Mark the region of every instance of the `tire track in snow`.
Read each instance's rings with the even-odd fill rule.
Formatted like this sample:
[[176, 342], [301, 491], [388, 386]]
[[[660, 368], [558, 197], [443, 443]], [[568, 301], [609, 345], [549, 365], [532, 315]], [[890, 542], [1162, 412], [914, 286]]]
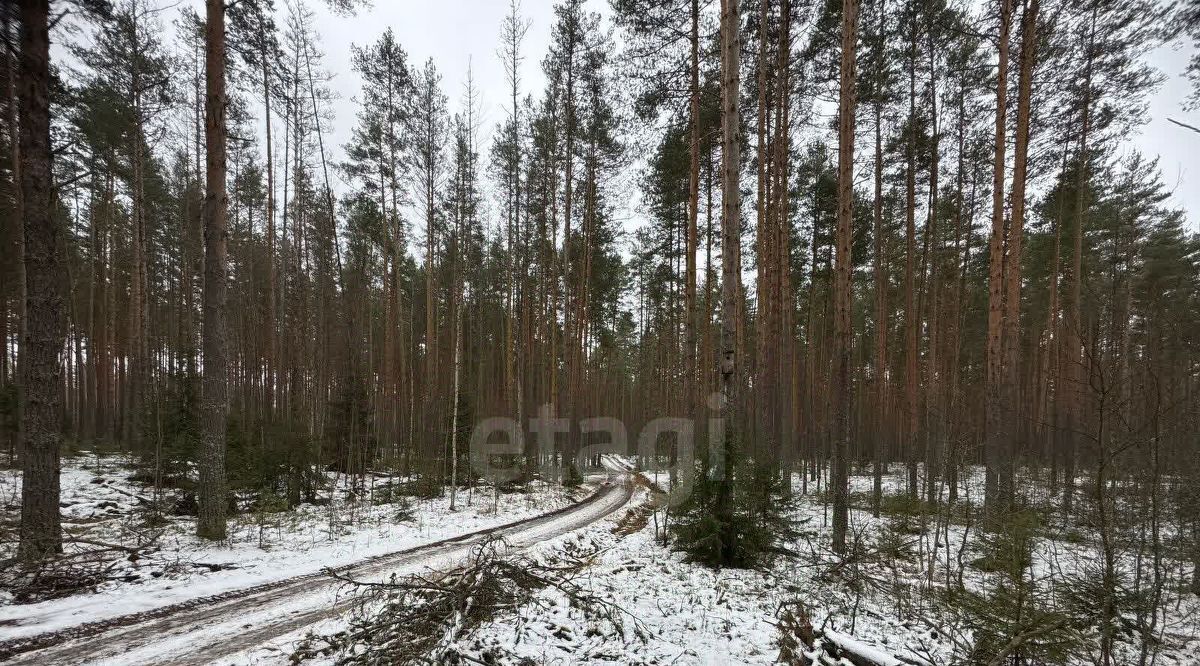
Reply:
[[[349, 610], [354, 602], [337, 594], [345, 586], [319, 572], [205, 598], [40, 635], [0, 643], [0, 660], [14, 659], [13, 664], [69, 664], [92, 663], [121, 664], [204, 664], [241, 652], [322, 621], [332, 619]], [[408, 573], [447, 566], [468, 554], [471, 547], [494, 535], [503, 537], [515, 548], [524, 548], [593, 523], [625, 505], [632, 496], [632, 484], [627, 473], [610, 479], [584, 501], [539, 516], [378, 557], [338, 569], [339, 573], [362, 580], [382, 579], [393, 573]]]

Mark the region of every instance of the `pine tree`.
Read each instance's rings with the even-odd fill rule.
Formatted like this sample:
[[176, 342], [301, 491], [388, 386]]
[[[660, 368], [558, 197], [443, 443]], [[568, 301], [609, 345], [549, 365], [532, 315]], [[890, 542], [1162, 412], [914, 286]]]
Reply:
[[[423, 407], [425, 418], [436, 423], [438, 413], [433, 403], [440, 394], [435, 384], [440, 352], [439, 342], [436, 336], [437, 306], [436, 298], [435, 263], [439, 258], [440, 228], [443, 223], [438, 212], [440, 192], [445, 176], [446, 167], [443, 153], [447, 139], [446, 98], [440, 89], [440, 75], [430, 59], [416, 77], [416, 94], [410, 114], [411, 160], [416, 176], [415, 198], [425, 218], [424, 268], [425, 276], [425, 297], [424, 380]], [[436, 432], [429, 433], [427, 454], [438, 449]]]
[[741, 423], [739, 411], [737, 326], [740, 291], [740, 250], [741, 234], [740, 197], [740, 120], [738, 109], [740, 82], [739, 0], [722, 0], [721, 49], [722, 198], [721, 352], [719, 364], [720, 380], [720, 415], [724, 418], [720, 461], [716, 470], [719, 484], [713, 511], [717, 521], [720, 562], [735, 563], [737, 556], [737, 532], [733, 508], [733, 495], [739, 458], [737, 450]]
[[225, 515], [226, 505], [225, 442], [228, 414], [227, 262], [229, 233], [227, 224], [226, 159], [227, 128], [226, 123], [226, 89], [225, 6], [223, 0], [209, 0], [206, 5], [206, 101], [205, 105], [206, 189], [204, 208], [205, 270], [204, 278], [203, 329], [204, 375], [202, 405], [202, 429], [198, 492], [200, 512], [197, 527], [198, 536], [221, 541], [226, 535]]
[[380, 279], [384, 285], [383, 308], [382, 372], [379, 380], [380, 404], [396, 405], [395, 409], [380, 411], [380, 431], [395, 443], [406, 433], [405, 427], [413, 418], [410, 408], [412, 386], [410, 370], [413, 362], [405, 342], [405, 294], [402, 282], [402, 270], [408, 245], [408, 224], [402, 210], [411, 202], [405, 184], [409, 175], [406, 162], [411, 146], [410, 100], [414, 92], [414, 84], [408, 70], [407, 57], [389, 28], [374, 45], [354, 49], [354, 69], [365, 79], [358, 118], [341, 170], [353, 179], [358, 192], [376, 202], [383, 221], [380, 240], [384, 258]]
[[839, 108], [838, 219], [836, 246], [835, 292], [836, 350], [835, 354], [836, 374], [835, 440], [833, 446], [833, 466], [831, 482], [834, 495], [833, 518], [833, 547], [836, 552], [845, 552], [848, 524], [848, 464], [850, 437], [850, 414], [853, 392], [850, 373], [851, 340], [853, 333], [850, 320], [851, 294], [851, 245], [853, 214], [853, 188], [856, 58], [855, 54], [858, 37], [858, 0], [844, 0], [842, 11], [842, 43]]
[[22, 492], [19, 558], [27, 563], [56, 555], [62, 550], [59, 479], [62, 432], [60, 417], [62, 368], [59, 352], [65, 339], [65, 302], [61, 281], [65, 235], [60, 218], [52, 211], [52, 154], [50, 140], [50, 67], [48, 2], [44, 0], [23, 0], [20, 6], [20, 35], [18, 59], [20, 89], [18, 113], [21, 188], [20, 201], [24, 230], [25, 323], [21, 348], [22, 384]]

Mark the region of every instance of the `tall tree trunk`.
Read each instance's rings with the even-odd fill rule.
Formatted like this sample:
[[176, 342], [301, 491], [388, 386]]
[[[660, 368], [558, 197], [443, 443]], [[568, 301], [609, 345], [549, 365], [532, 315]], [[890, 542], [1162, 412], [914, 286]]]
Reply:
[[432, 416], [437, 355], [435, 327], [435, 293], [434, 266], [435, 244], [435, 202], [433, 157], [432, 153], [426, 167], [430, 170], [426, 176], [426, 190], [425, 195], [427, 199], [426, 220], [426, 252], [425, 263], [426, 303], [425, 363], [424, 402], [425, 418], [429, 420]]
[[1003, 337], [1005, 248], [1004, 196], [1006, 135], [1007, 79], [1012, 0], [1000, 0], [1000, 16], [996, 94], [997, 103], [995, 121], [992, 205], [992, 224], [989, 244], [988, 321], [986, 349], [985, 410], [985, 431], [984, 454], [986, 466], [985, 501], [990, 516], [999, 517], [1009, 500], [999, 494], [998, 475], [1006, 445], [1005, 419], [1011, 416], [1005, 413], [1003, 390], [1003, 366], [1002, 341]]
[[1020, 336], [1021, 260], [1029, 145], [1032, 83], [1036, 54], [1039, 0], [1030, 0], [1023, 13], [1021, 24], [1022, 38], [1019, 73], [1016, 136], [1011, 204], [1012, 210], [1008, 233], [1008, 244], [1005, 278], [1003, 353], [1003, 402], [1007, 413], [1002, 421], [1008, 425], [1001, 451], [997, 459], [997, 493], [1002, 504], [1011, 501], [1017, 436], [1020, 432], [1019, 360]]
[[93, 265], [94, 271], [93, 284], [96, 306], [89, 358], [94, 366], [92, 372], [95, 389], [93, 424], [96, 437], [103, 439], [111, 435], [110, 429], [112, 404], [111, 397], [111, 375], [109, 322], [110, 318], [109, 302], [111, 289], [108, 274], [108, 251], [112, 222], [114, 175], [109, 165], [105, 183], [104, 199], [95, 214], [98, 218], [96, 238], [93, 250]]
[[1075, 478], [1075, 466], [1080, 430], [1083, 426], [1084, 381], [1081, 303], [1082, 277], [1083, 230], [1087, 208], [1085, 191], [1088, 185], [1088, 142], [1091, 124], [1092, 83], [1095, 54], [1095, 38], [1097, 10], [1093, 7], [1088, 42], [1085, 54], [1084, 93], [1077, 170], [1075, 224], [1073, 236], [1073, 253], [1067, 312], [1068, 320], [1065, 324], [1066, 380], [1062, 389], [1066, 397], [1063, 424], [1063, 432], [1067, 446], [1064, 455], [1063, 484], [1063, 512], [1069, 515], [1073, 509]]
[[[463, 356], [462, 342], [464, 297], [461, 256], [465, 224], [463, 212], [460, 210], [455, 212], [456, 222], [455, 237], [452, 243], [453, 252], [452, 301], [452, 313], [454, 329], [453, 339], [454, 349], [452, 354], [453, 362], [453, 377], [452, 412], [450, 424], [450, 511], [455, 510], [456, 505], [458, 478], [458, 448], [459, 410]], [[455, 206], [460, 206], [462, 202], [456, 202]]]
[[937, 97], [937, 60], [931, 15], [926, 34], [929, 60], [929, 84], [931, 101], [930, 124], [932, 134], [930, 144], [929, 207], [924, 236], [926, 270], [923, 270], [920, 311], [928, 312], [921, 318], [928, 321], [927, 355], [925, 369], [926, 382], [925, 389], [925, 492], [927, 501], [932, 505], [936, 498], [941, 452], [940, 420], [937, 416], [940, 406], [938, 375], [940, 320], [939, 278], [941, 241], [938, 229], [938, 205], [940, 165], [940, 140]]
[[[1059, 440], [1059, 406], [1061, 398], [1060, 386], [1061, 382], [1060, 371], [1061, 365], [1060, 350], [1061, 344], [1059, 284], [1061, 268], [1063, 213], [1064, 204], [1060, 198], [1057, 214], [1051, 223], [1054, 241], [1048, 288], [1048, 300], [1045, 324], [1042, 334], [1046, 347], [1042, 352], [1039, 409], [1041, 413], [1037, 421], [1045, 432], [1043, 446], [1051, 465], [1050, 492], [1052, 497], [1057, 493], [1057, 474], [1060, 455], [1057, 444]], [[1065, 174], [1069, 152], [1069, 142], [1064, 142], [1061, 173]]]
[[[888, 280], [883, 255], [883, 176], [882, 91], [876, 90], [874, 104], [874, 187], [872, 213], [873, 217], [873, 265], [875, 296], [875, 375], [874, 379], [875, 399], [874, 459], [872, 505], [873, 515], [878, 518], [882, 499], [883, 469], [885, 458], [885, 440], [889, 431], [887, 418], [888, 370], [887, 354], [889, 325], [887, 303]], [[876, 77], [883, 71], [885, 57], [882, 39], [875, 55]], [[879, 35], [883, 33], [885, 10], [885, 3], [881, 0], [878, 7]]]
[[771, 118], [767, 69], [769, 0], [760, 0], [758, 23], [758, 47], [756, 69], [757, 99], [756, 150], [757, 184], [755, 243], [757, 262], [755, 293], [757, 301], [756, 343], [753, 364], [755, 390], [745, 396], [751, 416], [746, 423], [748, 430], [746, 438], [752, 455], [756, 455], [758, 442], [764, 435], [764, 424], [766, 420], [766, 396], [771, 390], [769, 383], [770, 369], [768, 343], [771, 315], [770, 284], [773, 271], [770, 248], [771, 205], [770, 179], [772, 168], [767, 139]]
[[952, 293], [949, 321], [950, 331], [947, 342], [948, 351], [946, 357], [948, 372], [946, 411], [943, 421], [947, 434], [948, 448], [945, 458], [945, 468], [949, 503], [956, 503], [958, 496], [958, 467], [960, 460], [959, 444], [962, 418], [958, 413], [961, 402], [959, 383], [961, 364], [962, 303], [965, 287], [970, 238], [970, 227], [973, 222], [975, 198], [975, 170], [972, 168], [972, 188], [969, 214], [964, 215], [964, 184], [967, 159], [965, 154], [966, 116], [966, 90], [964, 82], [960, 87], [958, 99], [956, 190], [955, 203], [954, 273], [955, 283]]
[[919, 402], [918, 365], [918, 332], [920, 325], [920, 316], [916, 303], [915, 267], [916, 263], [916, 235], [915, 226], [916, 204], [916, 98], [915, 81], [917, 50], [917, 31], [915, 15], [912, 22], [909, 51], [909, 118], [910, 128], [906, 145], [906, 242], [904, 287], [905, 295], [905, 387], [906, 421], [904, 431], [905, 456], [907, 461], [907, 491], [910, 497], [917, 497], [917, 435]]
[[[793, 338], [792, 326], [794, 299], [789, 264], [790, 251], [789, 192], [790, 108], [791, 0], [781, 0], [781, 20], [778, 49], [775, 144], [773, 154], [775, 167], [773, 191], [775, 195], [774, 213], [775, 221], [772, 261], [775, 274], [771, 284], [773, 309], [771, 357], [772, 389], [769, 395], [771, 412], [770, 424], [776, 448], [769, 452], [767, 460], [773, 463], [786, 462], [790, 439], [790, 417], [789, 400]], [[785, 465], [783, 474], [785, 485], [790, 483], [790, 472]]]
[[850, 370], [852, 333], [850, 312], [851, 304], [851, 254], [853, 207], [853, 161], [856, 90], [856, 49], [859, 5], [857, 0], [843, 0], [839, 100], [838, 220], [836, 240], [836, 259], [834, 289], [835, 309], [835, 435], [833, 445], [831, 489], [833, 493], [833, 548], [836, 553], [845, 552], [848, 526], [848, 463], [850, 432], [849, 414], [852, 401], [852, 390]]
[[690, 54], [691, 58], [689, 111], [690, 116], [689, 187], [689, 199], [686, 253], [685, 322], [685, 389], [686, 395], [685, 412], [689, 417], [693, 415], [699, 403], [697, 368], [697, 327], [698, 313], [696, 308], [698, 223], [700, 138], [699, 19], [700, 15], [699, 0], [691, 0]]
[[[572, 22], [568, 36], [564, 114], [564, 172], [562, 262], [562, 319], [563, 325], [562, 352], [567, 374], [564, 391], [568, 418], [574, 423], [576, 405], [573, 393], [576, 356], [574, 328], [574, 315], [571, 311], [572, 292], [571, 233], [574, 192], [574, 149], [576, 125], [575, 120], [575, 82], [574, 61], [577, 36]], [[567, 436], [564, 464], [573, 464], [576, 447], [576, 433], [573, 427]]]
[[27, 563], [62, 552], [62, 538], [59, 505], [60, 493], [60, 448], [62, 441], [62, 351], [66, 333], [66, 302], [63, 286], [65, 230], [53, 214], [52, 154], [50, 140], [49, 95], [50, 80], [49, 55], [48, 0], [20, 0], [21, 18], [19, 68], [19, 122], [21, 165], [21, 193], [24, 231], [25, 309], [26, 322], [21, 350], [22, 377], [24, 386], [22, 418], [22, 493], [19, 558]]
[[144, 165], [145, 160], [144, 111], [141, 101], [142, 79], [140, 69], [140, 51], [137, 23], [133, 27], [134, 51], [132, 61], [131, 82], [133, 101], [134, 130], [131, 137], [132, 205], [132, 262], [130, 278], [127, 351], [129, 367], [125, 381], [126, 404], [123, 426], [126, 443], [138, 451], [142, 442], [145, 392], [145, 385], [149, 372], [148, 353], [147, 280], [147, 233], [145, 208]]
[[[506, 392], [512, 412], [516, 414], [519, 423], [523, 422], [522, 380], [523, 370], [523, 345], [516, 339], [521, 336], [517, 321], [518, 280], [516, 235], [521, 223], [521, 148], [519, 89], [520, 44], [527, 28], [523, 28], [518, 12], [518, 5], [514, 0], [510, 6], [510, 34], [506, 34], [509, 61], [507, 65], [510, 78], [510, 98], [512, 106], [512, 140], [513, 160], [511, 172], [513, 199], [508, 236], [508, 282], [506, 296], [508, 301], [506, 331], [508, 337], [505, 354], [506, 374]], [[520, 327], [522, 331], [527, 324], [527, 317], [521, 316]], [[525, 463], [527, 469], [529, 464], [528, 459]]]
[[737, 415], [738, 350], [737, 327], [740, 293], [740, 241], [741, 237], [740, 202], [740, 132], [739, 101], [740, 71], [739, 0], [722, 0], [721, 46], [722, 198], [722, 283], [721, 304], [720, 413], [724, 421], [722, 460], [718, 473], [719, 485], [714, 509], [719, 531], [721, 559], [729, 564], [735, 557], [737, 527], [734, 522], [733, 508], [736, 456], [740, 425]]
[[227, 260], [228, 246], [226, 172], [225, 0], [207, 0], [205, 136], [206, 144], [206, 190], [204, 212], [205, 259], [203, 301], [203, 383], [201, 437], [198, 492], [199, 510], [197, 533], [201, 537], [218, 540], [226, 537], [226, 501], [225, 454], [228, 407], [227, 300]]
[[[273, 414], [276, 400], [275, 391], [278, 357], [276, 305], [277, 301], [276, 284], [277, 280], [275, 210], [273, 138], [272, 131], [270, 76], [270, 67], [268, 59], [267, 40], [263, 35], [261, 41], [260, 59], [262, 67], [265, 137], [266, 169], [266, 203], [265, 220], [267, 233], [268, 291], [265, 332], [267, 337], [266, 347], [267, 357], [265, 378], [266, 410], [268, 414]], [[266, 25], [260, 25], [260, 29], [266, 31]]]

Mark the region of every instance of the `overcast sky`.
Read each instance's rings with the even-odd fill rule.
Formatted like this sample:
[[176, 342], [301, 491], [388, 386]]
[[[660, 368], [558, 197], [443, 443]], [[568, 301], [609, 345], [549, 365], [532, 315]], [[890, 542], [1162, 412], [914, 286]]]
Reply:
[[[487, 151], [494, 126], [506, 117], [507, 82], [497, 53], [502, 23], [508, 9], [507, 0], [374, 0], [374, 7], [350, 18], [332, 15], [319, 0], [310, 3], [318, 16], [317, 26], [326, 69], [335, 75], [329, 86], [341, 97], [335, 106], [336, 119], [329, 147], [337, 160], [355, 122], [356, 98], [362, 81], [350, 68], [350, 45], [365, 45], [377, 39], [390, 26], [416, 68], [431, 57], [443, 76], [443, 88], [449, 98], [452, 111], [461, 108], [468, 66], [473, 70], [475, 84], [481, 94], [481, 151]], [[1159, 159], [1164, 181], [1173, 192], [1176, 204], [1186, 210], [1191, 229], [1200, 226], [1200, 135], [1168, 122], [1168, 117], [1200, 126], [1200, 113], [1183, 112], [1183, 104], [1191, 88], [1182, 76], [1189, 54], [1183, 51], [1164, 47], [1151, 54], [1150, 61], [1166, 75], [1166, 82], [1150, 102], [1150, 122], [1126, 144]], [[553, 15], [552, 0], [522, 0], [521, 12], [530, 24], [523, 50], [525, 58], [521, 71], [523, 93], [539, 94], [544, 85], [540, 62], [548, 50]], [[609, 12], [607, 0], [591, 0], [588, 7], [607, 16]], [[638, 210], [620, 211], [628, 218], [640, 218]], [[637, 202], [636, 191], [622, 200]]]
[[[411, 69], [418, 70], [430, 57], [443, 77], [442, 85], [452, 113], [463, 109], [468, 68], [479, 93], [479, 105], [482, 117], [479, 123], [480, 152], [485, 164], [494, 128], [507, 118], [510, 93], [505, 71], [499, 55], [502, 25], [509, 10], [508, 0], [374, 0], [374, 7], [353, 17], [343, 17], [331, 14], [321, 1], [309, 2], [319, 18], [316, 24], [321, 37], [320, 47], [325, 53], [325, 68], [335, 75], [329, 86], [340, 98], [336, 105], [333, 142], [339, 149], [350, 137], [357, 109], [355, 101], [362, 84], [361, 78], [351, 70], [351, 45], [363, 46], [375, 42], [389, 26], [408, 55]], [[538, 94], [544, 87], [541, 62], [548, 49], [553, 18], [553, 3], [549, 0], [523, 0], [520, 13], [530, 22], [523, 49], [524, 60], [520, 70], [522, 94]], [[607, 0], [590, 3], [607, 11]]]
[[1177, 205], [1186, 209], [1189, 227], [1200, 230], [1200, 134], [1170, 123], [1168, 117], [1200, 128], [1200, 113], [1183, 111], [1184, 104], [1191, 91], [1190, 83], [1183, 77], [1191, 51], [1164, 47], [1151, 54], [1150, 62], [1168, 77], [1150, 103], [1150, 121], [1130, 143], [1145, 154], [1158, 157], [1164, 181], [1172, 191]]

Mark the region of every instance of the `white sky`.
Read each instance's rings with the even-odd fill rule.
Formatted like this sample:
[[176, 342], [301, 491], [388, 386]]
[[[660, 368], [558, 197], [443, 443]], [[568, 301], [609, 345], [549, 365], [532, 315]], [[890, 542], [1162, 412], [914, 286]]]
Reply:
[[[487, 165], [493, 132], [509, 115], [510, 91], [500, 54], [502, 25], [509, 12], [509, 0], [375, 0], [372, 8], [352, 17], [333, 15], [320, 0], [307, 0], [317, 16], [316, 26], [321, 38], [319, 46], [325, 53], [324, 68], [335, 75], [328, 85], [339, 98], [335, 105], [335, 119], [330, 143], [335, 161], [340, 158], [343, 145], [350, 139], [358, 106], [355, 101], [363, 81], [351, 68], [351, 45], [364, 46], [375, 42], [389, 26], [407, 53], [411, 71], [419, 70], [430, 57], [442, 76], [442, 90], [447, 95], [451, 114], [464, 109], [467, 74], [470, 69], [479, 98], [479, 147], [481, 166]], [[523, 0], [520, 12], [530, 24], [525, 39], [520, 73], [521, 97], [531, 93], [537, 98], [546, 84], [540, 64], [549, 47], [554, 13], [551, 0]], [[607, 10], [607, 0], [592, 3]]]
[[[508, 86], [498, 52], [503, 21], [509, 9], [507, 0], [374, 0], [374, 7], [349, 18], [332, 15], [320, 0], [308, 0], [318, 17], [316, 24], [321, 37], [320, 47], [325, 53], [325, 68], [336, 75], [330, 86], [341, 98], [337, 105], [333, 140], [340, 146], [349, 138], [356, 108], [353, 100], [361, 86], [361, 78], [351, 70], [350, 45], [364, 46], [376, 41], [389, 26], [407, 53], [412, 70], [420, 69], [428, 58], [432, 58], [443, 77], [443, 90], [449, 98], [451, 113], [462, 108], [468, 68], [472, 69], [475, 86], [480, 90], [482, 115], [480, 129], [482, 146], [489, 145], [492, 128], [507, 116]], [[530, 21], [521, 71], [523, 92], [530, 93], [543, 89], [541, 62], [549, 44], [553, 12], [550, 0], [525, 0], [520, 12]]]
[[1157, 155], [1164, 182], [1172, 190], [1175, 203], [1186, 210], [1190, 229], [1200, 228], [1200, 176], [1200, 134], [1191, 131], [1169, 122], [1168, 117], [1200, 127], [1200, 112], [1185, 112], [1182, 107], [1191, 91], [1189, 82], [1183, 77], [1191, 51], [1164, 47], [1151, 54], [1150, 62], [1168, 78], [1150, 102], [1150, 121], [1137, 137], [1131, 137], [1130, 144], [1149, 156]]
[[[461, 107], [468, 66], [473, 69], [475, 84], [482, 94], [481, 152], [489, 145], [492, 129], [506, 117], [507, 82], [497, 54], [502, 23], [508, 11], [508, 0], [376, 0], [373, 8], [353, 18], [333, 17], [318, 1], [312, 3], [320, 18], [318, 24], [327, 69], [336, 74], [330, 86], [340, 94], [332, 142], [339, 152], [353, 125], [355, 106], [352, 101], [360, 86], [359, 77], [350, 70], [350, 44], [369, 44], [390, 25], [416, 67], [431, 56], [444, 77], [443, 84], [453, 110]], [[1150, 103], [1150, 121], [1127, 145], [1159, 159], [1164, 182], [1172, 192], [1176, 204], [1186, 210], [1190, 228], [1200, 229], [1200, 188], [1193, 185], [1200, 180], [1200, 135], [1168, 122], [1168, 116], [1200, 127], [1200, 112], [1185, 112], [1182, 107], [1191, 87], [1182, 76], [1190, 54], [1186, 51], [1166, 46], [1150, 54], [1150, 62], [1168, 77]], [[540, 64], [548, 49], [553, 15], [553, 0], [522, 0], [521, 12], [530, 23], [524, 46], [524, 60], [521, 72], [523, 93], [539, 94], [545, 86]], [[591, 0], [587, 7], [607, 17], [610, 13], [607, 0]], [[640, 217], [637, 211], [623, 211], [624, 217]]]
[[[335, 122], [325, 144], [335, 162], [340, 159], [354, 124], [361, 79], [350, 68], [350, 46], [372, 44], [390, 26], [414, 69], [421, 67], [427, 58], [432, 58], [443, 77], [443, 89], [449, 98], [451, 112], [462, 109], [468, 67], [472, 68], [475, 85], [480, 94], [480, 152], [485, 164], [493, 130], [506, 117], [508, 93], [504, 70], [498, 55], [503, 20], [508, 12], [508, 0], [374, 0], [374, 6], [350, 18], [329, 13], [321, 0], [307, 0], [314, 12], [326, 69], [334, 75], [329, 87], [340, 97], [334, 104]], [[1200, 177], [1200, 135], [1168, 122], [1168, 116], [1200, 127], [1200, 112], [1185, 112], [1182, 107], [1191, 87], [1182, 76], [1191, 51], [1164, 46], [1150, 54], [1150, 62], [1166, 75], [1166, 81], [1150, 102], [1150, 122], [1128, 141], [1124, 149], [1135, 148], [1148, 155], [1159, 157], [1164, 182], [1172, 190], [1175, 204], [1186, 210], [1190, 228], [1200, 229], [1200, 189], [1193, 185]], [[540, 64], [548, 49], [553, 18], [553, 0], [522, 0], [521, 12], [530, 25], [524, 44], [521, 71], [522, 94], [539, 95], [545, 86]], [[626, 187], [618, 216], [629, 221], [643, 217], [636, 207], [640, 197], [636, 187]], [[609, 17], [608, 0], [589, 0], [587, 8]], [[192, 5], [203, 15], [201, 0], [184, 0], [181, 6]], [[282, 26], [283, 0], [278, 0]]]

